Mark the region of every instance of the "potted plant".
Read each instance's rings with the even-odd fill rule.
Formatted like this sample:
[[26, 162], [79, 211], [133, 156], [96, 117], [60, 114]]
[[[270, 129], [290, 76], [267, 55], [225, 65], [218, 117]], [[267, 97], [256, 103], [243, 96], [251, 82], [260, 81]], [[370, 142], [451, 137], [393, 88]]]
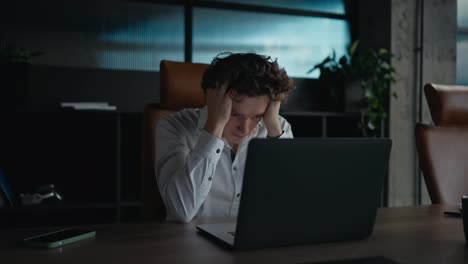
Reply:
[[43, 54], [43, 52], [35, 51], [30, 51], [23, 49], [15, 48], [9, 45], [2, 44], [4, 45], [0, 45], [0, 70], [3, 72], [0, 85], [0, 112], [19, 111], [24, 110], [26, 105], [27, 89], [28, 69], [32, 58]]
[[[390, 90], [390, 85], [395, 82], [395, 69], [391, 66], [390, 62], [392, 55], [387, 49], [380, 49], [376, 50], [370, 49], [362, 53], [358, 52], [359, 41], [354, 41], [349, 50], [349, 55], [344, 55], [337, 60], [334, 52], [312, 68], [309, 73], [319, 69], [320, 75], [319, 79], [329, 83], [330, 95], [343, 103], [347, 111], [361, 111], [361, 119], [359, 124], [362, 134], [367, 137], [379, 135], [382, 129], [381, 124], [386, 119], [388, 110]], [[395, 92], [390, 95], [396, 97]], [[340, 95], [344, 99], [339, 99]]]

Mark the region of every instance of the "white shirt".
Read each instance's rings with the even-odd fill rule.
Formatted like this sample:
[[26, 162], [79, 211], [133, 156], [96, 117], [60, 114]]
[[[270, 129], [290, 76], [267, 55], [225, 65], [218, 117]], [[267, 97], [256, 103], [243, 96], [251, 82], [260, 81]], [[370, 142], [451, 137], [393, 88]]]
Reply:
[[[187, 223], [194, 218], [221, 217], [230, 217], [237, 216], [245, 164], [248, 141], [252, 138], [267, 138], [267, 130], [262, 120], [238, 148], [233, 161], [231, 155], [231, 148], [227, 142], [207, 132], [204, 128], [207, 117], [207, 107], [200, 109], [186, 109], [164, 118], [160, 121], [156, 131], [156, 160], [155, 164], [156, 178], [161, 195], [167, 210], [167, 220], [175, 220]], [[293, 136], [290, 124], [280, 115], [280, 123], [284, 132], [279, 138], [292, 138]]]

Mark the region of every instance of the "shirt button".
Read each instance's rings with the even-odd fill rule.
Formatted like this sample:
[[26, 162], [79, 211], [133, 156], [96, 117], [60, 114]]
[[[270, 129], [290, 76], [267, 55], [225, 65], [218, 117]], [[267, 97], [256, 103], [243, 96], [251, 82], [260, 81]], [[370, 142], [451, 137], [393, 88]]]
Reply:
[[236, 171], [237, 171], [237, 167], [233, 167], [233, 170]]
[[209, 177], [208, 180], [211, 181], [212, 179], [212, 177]]
[[220, 149], [218, 149], [217, 148], [216, 153], [220, 153]]
[[240, 193], [239, 192], [236, 196], [236, 197], [240, 197]]

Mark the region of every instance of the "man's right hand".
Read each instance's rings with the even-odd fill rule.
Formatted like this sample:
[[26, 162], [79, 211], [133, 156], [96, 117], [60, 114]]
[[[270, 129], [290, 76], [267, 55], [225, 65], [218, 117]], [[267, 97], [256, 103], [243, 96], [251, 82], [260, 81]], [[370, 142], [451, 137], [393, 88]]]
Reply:
[[231, 98], [230, 93], [226, 93], [226, 84], [224, 84], [218, 89], [206, 89], [206, 98], [208, 113], [208, 117], [204, 129], [208, 132], [222, 139], [224, 128], [228, 122], [231, 116], [232, 102]]

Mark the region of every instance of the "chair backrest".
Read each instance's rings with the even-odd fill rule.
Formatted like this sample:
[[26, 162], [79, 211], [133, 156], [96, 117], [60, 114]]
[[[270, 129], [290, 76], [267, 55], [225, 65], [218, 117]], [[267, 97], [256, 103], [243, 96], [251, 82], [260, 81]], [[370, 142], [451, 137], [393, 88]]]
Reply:
[[165, 207], [162, 201], [156, 181], [155, 168], [155, 150], [157, 146], [156, 137], [156, 127], [160, 119], [183, 108], [197, 108], [205, 106], [205, 98], [201, 86], [202, 76], [208, 65], [204, 64], [187, 63], [162, 60], [160, 64], [160, 104], [152, 103], [145, 106], [144, 113], [144, 121], [142, 147], [142, 187], [141, 204], [142, 220], [164, 220], [166, 215]]
[[424, 90], [434, 125], [418, 123], [415, 129], [416, 144], [421, 167], [432, 203], [454, 204], [458, 204], [461, 200], [462, 195], [468, 195], [468, 86], [443, 85], [433, 84], [426, 84]]

